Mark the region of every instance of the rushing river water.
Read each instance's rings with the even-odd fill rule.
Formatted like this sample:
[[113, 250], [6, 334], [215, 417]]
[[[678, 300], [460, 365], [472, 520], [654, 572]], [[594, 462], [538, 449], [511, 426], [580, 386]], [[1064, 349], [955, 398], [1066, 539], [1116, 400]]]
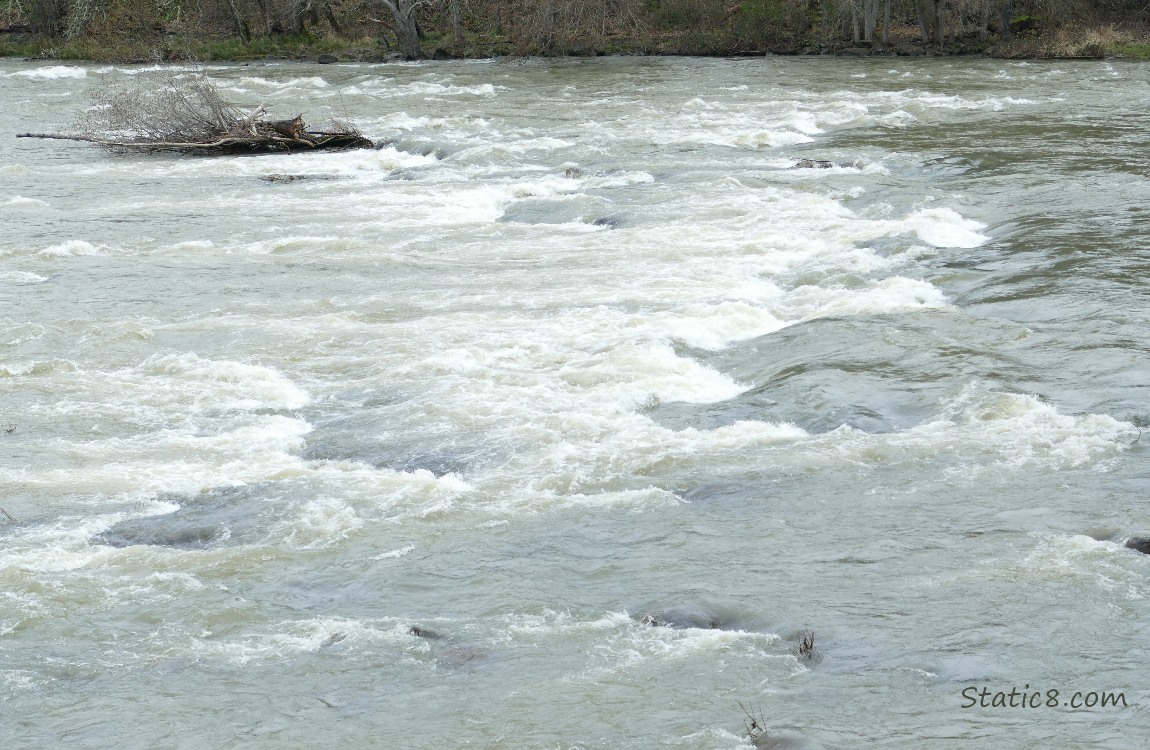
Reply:
[[[13, 139], [15, 132], [62, 130], [84, 113], [94, 88], [133, 81], [142, 69], [0, 61], [0, 508], [0, 622], [0, 748], [748, 749], [742, 702], [788, 748], [1143, 747], [1150, 726], [1148, 558], [1122, 546], [1127, 536], [1150, 533], [1147, 463], [1150, 173], [1150, 67], [1106, 62], [1059, 64], [970, 60], [614, 59], [332, 66], [280, 64], [211, 67], [206, 71], [232, 101], [311, 121], [345, 115], [385, 146], [370, 152], [234, 158], [112, 156], [88, 145]], [[1012, 690], [1042, 692], [1040, 708], [965, 707], [964, 689]], [[1122, 691], [1127, 707], [1063, 707], [1077, 691]], [[812, 660], [795, 652], [806, 628], [816, 635]]]

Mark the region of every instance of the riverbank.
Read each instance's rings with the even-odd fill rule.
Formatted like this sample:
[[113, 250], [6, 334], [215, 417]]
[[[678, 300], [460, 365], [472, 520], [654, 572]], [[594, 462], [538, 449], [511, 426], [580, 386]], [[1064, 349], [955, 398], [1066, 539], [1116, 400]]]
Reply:
[[[1037, 34], [1017, 35], [1007, 41], [994, 36], [982, 40], [972, 32], [940, 46], [923, 44], [916, 27], [893, 28], [889, 44], [861, 42], [813, 36], [782, 39], [769, 44], [750, 44], [733, 34], [709, 32], [668, 32], [575, 38], [546, 51], [527, 48], [507, 36], [491, 35], [465, 39], [463, 46], [455, 46], [447, 34], [426, 34], [421, 40], [424, 57], [434, 59], [539, 56], [665, 55], [730, 57], [771, 55], [888, 56], [911, 57], [978, 56], [1009, 59], [1091, 59], [1112, 58], [1150, 59], [1150, 35], [1112, 27], [1066, 26]], [[351, 37], [330, 33], [257, 36], [246, 42], [235, 36], [199, 34], [152, 33], [108, 37], [94, 35], [68, 39], [54, 38], [17, 29], [0, 29], [0, 57], [126, 63], [166, 61], [244, 62], [269, 59], [320, 62], [381, 62], [403, 58], [386, 38], [365, 36]]]

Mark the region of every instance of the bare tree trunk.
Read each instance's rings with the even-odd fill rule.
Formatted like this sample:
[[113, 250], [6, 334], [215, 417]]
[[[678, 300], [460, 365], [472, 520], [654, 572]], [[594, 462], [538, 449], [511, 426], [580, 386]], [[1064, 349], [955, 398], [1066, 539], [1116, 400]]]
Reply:
[[856, 0], [852, 0], [851, 5], [852, 40], [856, 45], [860, 40], [859, 9]]
[[334, 14], [333, 4], [329, 1], [324, 3], [323, 9], [325, 18], [333, 30], [338, 34], [342, 34], [343, 30]]
[[930, 33], [925, 11], [925, 4], [926, 0], [915, 0], [915, 9], [920, 31], [922, 42], [925, 45], [930, 43]]
[[457, 51], [462, 49], [464, 43], [462, 27], [462, 20], [461, 4], [462, 0], [452, 0], [452, 21], [454, 37], [454, 45]]
[[1002, 24], [1001, 37], [1004, 39], [1010, 39], [1011, 37], [1010, 23], [1012, 14], [1012, 4], [1011, 0], [1004, 0], [1002, 7]]
[[544, 17], [542, 18], [541, 30], [538, 40], [538, 44], [541, 52], [546, 53], [550, 51], [554, 45], [555, 23], [557, 13], [555, 4], [555, 0], [545, 0], [543, 10]]
[[864, 26], [863, 39], [868, 42], [872, 42], [874, 38], [874, 33], [877, 23], [877, 7], [878, 0], [863, 0], [863, 6]]
[[885, 0], [882, 42], [884, 46], [889, 46], [890, 42], [891, 9], [892, 0]]
[[251, 38], [250, 30], [237, 5], [235, 0], [228, 0], [228, 4], [231, 11], [240, 36], [245, 43], [250, 42]]
[[264, 20], [265, 34], [270, 37], [274, 32], [273, 25], [272, 15], [270, 11], [270, 6], [267, 0], [257, 0], [257, 4]]
[[988, 0], [982, 0], [981, 7], [981, 12], [979, 34], [978, 36], [980, 40], [986, 40], [989, 35], [990, 1]]
[[382, 0], [383, 4], [391, 11], [394, 20], [397, 43], [401, 53], [408, 59], [418, 59], [422, 57], [418, 28], [416, 23], [415, 12], [422, 4], [422, 0]]
[[945, 31], [943, 11], [943, 0], [934, 0], [935, 16], [935, 42], [941, 48], [945, 42]]

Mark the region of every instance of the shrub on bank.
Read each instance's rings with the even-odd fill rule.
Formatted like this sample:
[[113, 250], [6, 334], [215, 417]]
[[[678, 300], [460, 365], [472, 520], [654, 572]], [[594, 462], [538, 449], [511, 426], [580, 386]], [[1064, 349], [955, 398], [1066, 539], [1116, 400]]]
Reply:
[[[1125, 0], [1112, 0], [1104, 6], [1079, 0], [966, 0], [942, 3], [895, 0], [891, 2], [889, 43], [884, 40], [886, 0], [395, 0], [416, 10], [419, 57], [484, 57], [503, 54], [582, 55], [639, 53], [717, 55], [777, 53], [923, 54], [978, 54], [984, 52], [1005, 57], [1095, 57], [1112, 54], [1146, 57], [1146, 33], [1139, 27], [1117, 23], [1142, 18], [1132, 4], [1125, 18]], [[207, 60], [306, 59], [332, 55], [338, 59], [379, 60], [398, 53], [395, 18], [381, 0], [13, 0], [0, 0], [0, 54], [63, 59], [122, 60], [198, 58]]]

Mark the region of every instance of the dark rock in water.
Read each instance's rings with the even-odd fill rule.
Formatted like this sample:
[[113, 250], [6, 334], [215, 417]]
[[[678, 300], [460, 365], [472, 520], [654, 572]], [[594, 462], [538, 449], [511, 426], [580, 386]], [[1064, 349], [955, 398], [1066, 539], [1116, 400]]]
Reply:
[[828, 169], [836, 166], [833, 162], [824, 160], [801, 159], [791, 168], [798, 169]]
[[607, 227], [613, 229], [618, 228], [623, 222], [622, 218], [617, 216], [608, 216], [606, 217], [602, 217], [595, 219], [592, 223], [593, 225]]
[[[760, 338], [739, 342], [719, 352], [679, 351], [750, 387], [740, 395], [722, 402], [701, 405], [682, 402], [659, 403], [645, 411], [650, 418], [674, 430], [690, 428], [710, 430], [744, 420], [791, 423], [813, 433], [827, 432], [844, 425], [871, 433], [905, 430], [937, 415], [939, 399], [947, 396], [955, 381], [947, 373], [959, 372], [969, 362], [988, 369], [1010, 367], [989, 343], [1011, 334], [1011, 325], [962, 331], [958, 317], [937, 311], [906, 313], [899, 320], [899, 340], [885, 334], [891, 324], [885, 316], [821, 319], [797, 324]], [[966, 336], [972, 342], [961, 348], [940, 348], [937, 343], [943, 335]], [[929, 379], [909, 375], [918, 372], [939, 373]], [[813, 277], [805, 283], [820, 283]]]
[[429, 471], [436, 476], [448, 474], [464, 474], [496, 459], [496, 449], [494, 445], [474, 443], [461, 444], [456, 437], [449, 434], [433, 435], [423, 439], [413, 439], [401, 424], [397, 424], [386, 406], [379, 409], [366, 409], [318, 422], [307, 440], [301, 456], [306, 460], [354, 461], [402, 472]]
[[409, 630], [410, 634], [416, 637], [432, 640], [443, 640], [444, 636], [434, 631], [417, 626], [412, 626]]
[[749, 493], [761, 492], [761, 487], [748, 487], [746, 483], [734, 482], [717, 482], [699, 485], [689, 490], [678, 493], [682, 500], [692, 503], [697, 503], [738, 499]]
[[333, 55], [327, 54], [322, 54], [316, 60], [317, 64], [331, 64], [338, 63], [339, 59]]
[[347, 638], [347, 634], [341, 632], [337, 632], [329, 636], [321, 645], [321, 647], [329, 647], [341, 642]]
[[569, 167], [564, 170], [564, 177], [575, 179], [574, 178], [582, 177], [584, 174], [583, 170], [577, 167]]
[[260, 176], [259, 179], [266, 182], [279, 184], [296, 182], [301, 181], [327, 181], [340, 179], [339, 175], [322, 175], [318, 174], [314, 175], [302, 174], [286, 174], [274, 173], [272, 174]]
[[217, 543], [226, 541], [229, 535], [226, 528], [216, 525], [180, 527], [170, 529], [154, 524], [126, 522], [116, 526], [98, 537], [99, 541], [114, 547], [125, 547], [137, 545], [161, 546], [179, 549], [206, 549]]
[[187, 550], [206, 549], [224, 545], [251, 542], [257, 535], [261, 538], [270, 522], [274, 504], [267, 502], [268, 483], [256, 485], [221, 488], [203, 492], [193, 496], [167, 496], [159, 498], [181, 505], [173, 512], [120, 522], [94, 538], [95, 542], [121, 548], [138, 545], [160, 546]]
[[1126, 541], [1124, 546], [1137, 551], [1143, 554], [1150, 554], [1150, 537], [1132, 537]]
[[482, 647], [465, 643], [456, 643], [447, 637], [436, 632], [419, 626], [411, 626], [408, 631], [410, 635], [436, 643], [431, 653], [436, 662], [445, 667], [456, 669], [471, 666], [475, 663], [485, 660], [488, 656], [488, 652]]
[[463, 645], [450, 648], [440, 657], [439, 661], [444, 665], [457, 668], [472, 664], [472, 663], [485, 660], [488, 655], [487, 651], [479, 647], [467, 645]]

